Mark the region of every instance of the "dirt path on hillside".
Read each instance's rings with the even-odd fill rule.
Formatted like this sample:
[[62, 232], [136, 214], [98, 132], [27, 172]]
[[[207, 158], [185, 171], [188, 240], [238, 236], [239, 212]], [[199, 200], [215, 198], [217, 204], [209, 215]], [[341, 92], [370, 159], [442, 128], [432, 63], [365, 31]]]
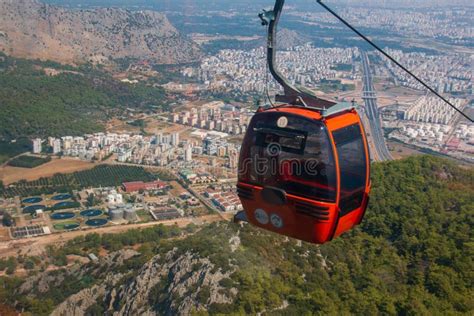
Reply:
[[125, 225], [108, 226], [104, 227], [67, 232], [48, 235], [25, 239], [12, 240], [7, 242], [0, 242], [0, 258], [5, 257], [22, 255], [35, 256], [43, 254], [47, 245], [60, 245], [76, 237], [92, 233], [104, 234], [105, 233], [119, 233], [124, 232], [130, 229], [138, 229], [156, 226], [162, 224], [167, 226], [176, 225], [180, 227], [184, 227], [192, 223], [196, 225], [201, 225], [224, 220], [230, 220], [233, 216], [233, 214], [226, 214], [222, 214], [204, 215], [204, 216], [192, 218], [182, 218], [171, 220]]

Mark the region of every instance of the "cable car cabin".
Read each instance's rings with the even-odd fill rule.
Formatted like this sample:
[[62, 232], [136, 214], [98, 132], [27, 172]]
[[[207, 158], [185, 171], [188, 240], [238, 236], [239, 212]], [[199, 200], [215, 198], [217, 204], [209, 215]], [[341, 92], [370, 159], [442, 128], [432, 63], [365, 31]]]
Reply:
[[257, 112], [251, 121], [243, 142], [239, 162], [239, 175], [237, 191], [244, 209], [247, 220], [254, 225], [277, 233], [313, 243], [321, 244], [331, 240], [361, 222], [367, 206], [370, 187], [369, 177], [370, 167], [368, 147], [363, 127], [358, 114], [353, 108], [325, 117], [320, 112], [310, 108], [288, 105], [284, 105]]
[[366, 210], [370, 188], [369, 177], [369, 156], [367, 142], [361, 121], [353, 103], [342, 102], [338, 103], [320, 98], [311, 90], [293, 84], [279, 72], [276, 66], [277, 26], [285, 0], [276, 0], [273, 11], [263, 11], [259, 16], [263, 25], [268, 26], [267, 47], [267, 66], [273, 77], [283, 88], [283, 95], [276, 95], [275, 100], [284, 104], [257, 111], [250, 123], [242, 145], [239, 162], [239, 176], [237, 189], [244, 211], [237, 214], [234, 220], [246, 220], [259, 227], [284, 235], [314, 243], [325, 243], [360, 223]]

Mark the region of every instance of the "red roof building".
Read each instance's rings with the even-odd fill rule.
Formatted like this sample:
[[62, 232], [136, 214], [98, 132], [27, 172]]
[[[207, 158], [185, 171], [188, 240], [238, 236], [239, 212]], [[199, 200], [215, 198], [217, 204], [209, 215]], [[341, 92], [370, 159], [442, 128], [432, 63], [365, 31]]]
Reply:
[[456, 137], [452, 137], [446, 144], [446, 147], [449, 149], [453, 150], [457, 150], [460, 144], [460, 139]]
[[146, 183], [142, 181], [136, 181], [132, 182], [124, 182], [122, 185], [124, 191], [128, 193], [129, 192], [133, 192], [141, 190], [150, 190], [163, 189], [168, 185], [164, 182], [160, 181], [146, 182]]

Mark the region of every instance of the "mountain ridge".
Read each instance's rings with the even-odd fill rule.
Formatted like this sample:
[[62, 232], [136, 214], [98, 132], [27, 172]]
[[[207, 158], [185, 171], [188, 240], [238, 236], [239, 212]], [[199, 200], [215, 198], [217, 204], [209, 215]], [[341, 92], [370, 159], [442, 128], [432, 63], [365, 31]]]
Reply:
[[202, 56], [199, 46], [184, 36], [172, 25], [164, 14], [153, 11], [133, 11], [117, 8], [103, 8], [79, 10], [68, 9], [42, 3], [35, 0], [0, 0], [0, 51], [12, 56], [32, 59], [51, 60], [67, 64], [77, 64], [89, 62], [103, 64], [115, 59], [127, 58], [141, 60], [148, 60], [158, 64], [166, 64], [185, 63], [198, 60]]

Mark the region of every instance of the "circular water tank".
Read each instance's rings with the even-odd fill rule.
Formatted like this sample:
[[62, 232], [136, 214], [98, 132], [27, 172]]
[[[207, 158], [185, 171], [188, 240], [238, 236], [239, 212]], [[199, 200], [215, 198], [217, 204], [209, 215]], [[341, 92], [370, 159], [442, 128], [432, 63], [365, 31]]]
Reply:
[[132, 208], [127, 208], [126, 210], [125, 208], [123, 215], [125, 220], [132, 221], [136, 220], [136, 214], [135, 210], [131, 209]]
[[118, 221], [123, 219], [124, 215], [124, 213], [122, 209], [113, 209], [109, 211], [109, 216], [111, 221]]

